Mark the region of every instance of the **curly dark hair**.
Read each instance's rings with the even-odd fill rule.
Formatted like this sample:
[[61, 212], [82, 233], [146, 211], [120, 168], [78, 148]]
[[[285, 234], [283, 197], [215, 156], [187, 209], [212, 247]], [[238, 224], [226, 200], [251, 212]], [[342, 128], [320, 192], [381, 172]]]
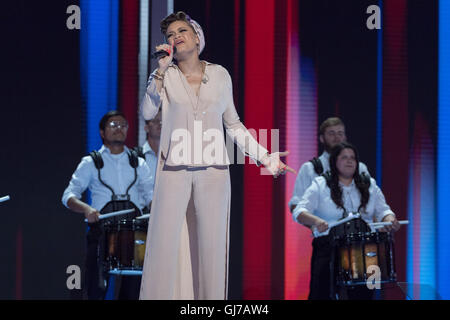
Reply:
[[344, 142], [337, 145], [332, 149], [329, 160], [330, 166], [330, 179], [327, 179], [327, 184], [331, 191], [331, 198], [338, 208], [342, 208], [345, 212], [345, 209], [343, 204], [342, 193], [342, 189], [339, 184], [339, 173], [336, 165], [337, 159], [341, 152], [345, 149], [351, 149], [354, 151], [356, 163], [356, 169], [353, 177], [355, 184], [361, 195], [361, 202], [358, 211], [359, 213], [362, 208], [364, 212], [370, 197], [369, 189], [370, 185], [370, 180], [369, 178], [368, 183], [361, 178], [359, 171], [359, 156], [356, 147], [349, 143]]
[[195, 30], [190, 23], [190, 19], [192, 19], [186, 13], [182, 11], [177, 11], [179, 12], [173, 13], [164, 18], [160, 23], [160, 28], [161, 32], [165, 37], [168, 28], [170, 24], [176, 21], [183, 21], [187, 23], [192, 29], [194, 31], [194, 35], [196, 33]]

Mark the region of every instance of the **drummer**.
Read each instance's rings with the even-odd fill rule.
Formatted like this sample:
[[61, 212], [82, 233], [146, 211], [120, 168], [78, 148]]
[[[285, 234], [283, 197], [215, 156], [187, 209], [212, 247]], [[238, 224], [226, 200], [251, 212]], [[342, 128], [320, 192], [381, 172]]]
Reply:
[[[314, 178], [328, 171], [329, 171], [329, 158], [332, 148], [339, 143], [348, 141], [347, 140], [345, 123], [339, 117], [329, 117], [320, 124], [319, 131], [319, 138], [324, 150], [320, 156], [316, 158], [316, 157], [302, 164], [297, 175], [292, 196], [288, 204], [291, 212], [295, 209], [296, 205], [303, 195], [306, 190], [311, 184]], [[367, 166], [363, 162], [359, 162], [359, 171], [360, 173], [364, 172], [370, 176]]]
[[[311, 185], [305, 192], [302, 198], [297, 204], [293, 212], [294, 217], [299, 223], [319, 232], [318, 236], [313, 240], [313, 251], [311, 261], [310, 300], [326, 300], [331, 298], [330, 281], [330, 271], [331, 249], [328, 224], [341, 219], [352, 213], [360, 213], [363, 220], [369, 223], [374, 221], [392, 222], [392, 226], [387, 226], [380, 231], [396, 231], [401, 227], [395, 215], [386, 202], [383, 194], [374, 179], [358, 172], [359, 159], [356, 148], [351, 144], [344, 142], [333, 147], [329, 158], [330, 172], [314, 179]], [[348, 292], [349, 298], [365, 298], [370, 299], [373, 293], [367, 291], [365, 295], [356, 289], [352, 297], [352, 292]]]
[[[106, 205], [112, 202], [112, 194], [118, 199], [124, 196], [129, 200], [131, 206], [141, 209], [149, 205], [151, 199], [152, 181], [152, 175], [148, 166], [144, 160], [136, 156], [134, 166], [130, 155], [130, 151], [125, 145], [128, 127], [128, 123], [123, 113], [115, 110], [107, 113], [101, 118], [99, 125], [100, 133], [103, 143], [97, 154], [101, 159], [102, 164], [97, 168], [98, 164], [91, 155], [83, 157], [64, 192], [62, 199], [63, 204], [71, 210], [84, 215], [90, 226], [87, 236], [86, 283], [88, 299], [93, 300], [103, 299], [105, 294], [105, 287], [99, 284], [99, 266], [97, 262], [97, 249], [98, 241], [92, 231], [98, 227], [100, 212]], [[136, 279], [134, 293], [125, 293], [131, 290], [127, 286], [128, 279], [122, 282], [121, 291], [118, 296], [127, 299], [138, 299], [140, 279]], [[81, 200], [82, 195], [87, 188], [91, 193], [91, 203], [87, 204]]]

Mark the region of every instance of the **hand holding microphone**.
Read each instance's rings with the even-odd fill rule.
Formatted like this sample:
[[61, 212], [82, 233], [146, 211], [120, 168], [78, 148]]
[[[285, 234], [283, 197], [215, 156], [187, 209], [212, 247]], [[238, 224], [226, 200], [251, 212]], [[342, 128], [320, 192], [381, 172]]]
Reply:
[[[156, 49], [158, 50], [151, 54], [151, 58], [153, 59], [157, 59], [171, 55], [170, 54], [170, 44], [168, 48], [161, 49], [162, 46], [165, 46], [163, 45], [161, 45], [156, 47]], [[176, 53], [176, 47], [173, 47], [174, 53]], [[158, 49], [159, 47], [160, 49]]]
[[172, 45], [166, 44], [161, 44], [163, 45], [156, 46], [156, 52], [152, 54], [152, 58], [154, 58], [158, 59], [159, 70], [158, 70], [160, 74], [164, 74], [171, 62], [172, 62], [174, 53], [176, 52], [176, 47], [174, 47], [172, 43]]

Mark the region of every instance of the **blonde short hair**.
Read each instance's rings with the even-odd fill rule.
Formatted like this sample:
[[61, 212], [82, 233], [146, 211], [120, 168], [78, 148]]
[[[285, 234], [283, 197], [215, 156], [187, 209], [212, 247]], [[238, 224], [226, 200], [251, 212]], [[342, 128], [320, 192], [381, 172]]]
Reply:
[[336, 117], [332, 117], [328, 118], [324, 121], [322, 123], [319, 128], [319, 132], [321, 136], [322, 135], [325, 133], [326, 128], [333, 126], [341, 125], [345, 127], [345, 126], [343, 122], [340, 118]]

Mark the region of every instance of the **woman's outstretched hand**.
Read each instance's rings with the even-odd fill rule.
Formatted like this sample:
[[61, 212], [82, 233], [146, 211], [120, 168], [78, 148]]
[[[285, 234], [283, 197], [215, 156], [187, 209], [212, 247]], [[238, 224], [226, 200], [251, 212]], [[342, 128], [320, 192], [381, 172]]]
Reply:
[[287, 152], [277, 152], [270, 154], [266, 154], [261, 161], [261, 162], [265, 167], [275, 178], [279, 176], [280, 175], [284, 175], [288, 171], [293, 173], [296, 174], [296, 171], [285, 164], [280, 160], [280, 157], [288, 156], [289, 152], [290, 151], [285, 151]]

